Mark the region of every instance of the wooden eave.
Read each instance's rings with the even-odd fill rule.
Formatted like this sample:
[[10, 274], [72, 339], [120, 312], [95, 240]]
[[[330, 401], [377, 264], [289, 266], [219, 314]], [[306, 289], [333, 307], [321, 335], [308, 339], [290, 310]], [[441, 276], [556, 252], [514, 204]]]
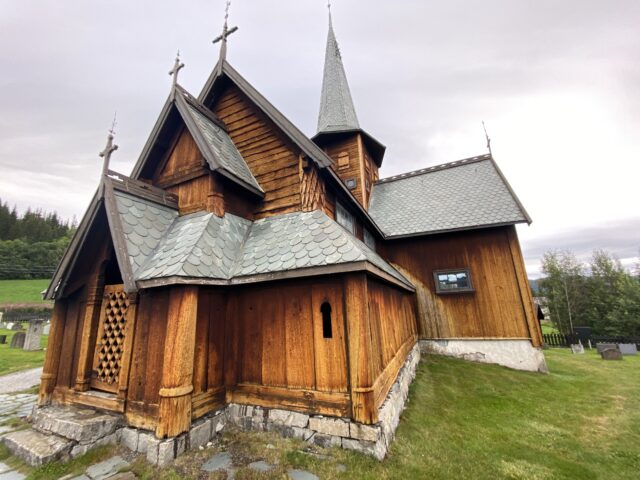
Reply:
[[403, 282], [367, 261], [354, 262], [316, 267], [305, 268], [240, 277], [234, 277], [230, 279], [215, 279], [198, 277], [174, 276], [144, 280], [137, 281], [139, 289], [161, 287], [171, 285], [192, 285], [225, 286], [243, 285], [288, 279], [299, 278], [364, 271], [398, 287], [411, 292], [415, 292], [415, 287], [410, 284]]
[[[188, 109], [183, 93], [193, 97], [177, 84], [167, 99], [137, 162], [132, 171], [131, 178], [137, 180], [142, 174], [150, 159], [155, 145], [159, 143], [160, 139], [166, 128], [172, 112], [175, 108], [188, 130], [206, 161], [207, 165], [202, 165], [219, 173], [256, 196], [263, 198], [265, 192], [251, 185], [225, 169], [210, 148], [196, 124]], [[217, 125], [226, 131], [226, 127], [222, 126], [220, 121], [198, 106], [194, 106]], [[165, 148], [169, 148], [169, 144], [165, 144]]]

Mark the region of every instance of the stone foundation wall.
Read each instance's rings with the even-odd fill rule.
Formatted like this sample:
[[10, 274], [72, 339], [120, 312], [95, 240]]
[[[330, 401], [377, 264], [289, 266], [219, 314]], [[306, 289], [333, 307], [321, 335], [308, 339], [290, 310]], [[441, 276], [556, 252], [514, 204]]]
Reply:
[[308, 415], [287, 410], [232, 404], [227, 407], [228, 421], [244, 430], [275, 431], [286, 437], [297, 438], [324, 447], [340, 447], [354, 450], [373, 456], [378, 459], [383, 459], [393, 438], [408, 396], [409, 387], [415, 376], [415, 371], [420, 359], [420, 349], [417, 343], [409, 354], [386, 398], [379, 411], [379, 422], [374, 425], [366, 425], [343, 418]]
[[[24, 439], [16, 438], [15, 445], [11, 450], [23, 458], [29, 458], [29, 464], [40, 464], [60, 458], [76, 457], [99, 445], [120, 443], [132, 451], [145, 455], [150, 463], [162, 467], [167, 465], [187, 450], [203, 447], [230, 424], [244, 430], [277, 432], [286, 437], [297, 438], [324, 447], [340, 447], [361, 452], [383, 460], [397, 428], [420, 357], [420, 347], [417, 343], [408, 355], [406, 360], [379, 411], [379, 422], [374, 425], [365, 425], [343, 418], [312, 415], [281, 409], [270, 409], [257, 406], [232, 404], [193, 422], [189, 432], [169, 439], [157, 439], [153, 433], [131, 427], [122, 427], [122, 416], [97, 412], [91, 409], [67, 407], [46, 407], [34, 409], [33, 435]], [[48, 436], [39, 440], [48, 444], [53, 438], [62, 445], [47, 457], [29, 451], [29, 446], [23, 449], [20, 443], [33, 444], [33, 436]]]
[[460, 358], [471, 361], [486, 363], [493, 363], [520, 370], [548, 373], [548, 370], [542, 349], [533, 347], [529, 340], [513, 340], [505, 339], [503, 340], [421, 340], [420, 343], [423, 354], [432, 353]]

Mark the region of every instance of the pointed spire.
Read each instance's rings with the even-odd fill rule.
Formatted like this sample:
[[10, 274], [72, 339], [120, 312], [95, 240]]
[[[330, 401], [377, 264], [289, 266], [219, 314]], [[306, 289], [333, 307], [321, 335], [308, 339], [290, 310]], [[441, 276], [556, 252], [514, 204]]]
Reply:
[[333, 29], [330, 5], [329, 3], [329, 28], [327, 40], [322, 88], [320, 110], [318, 120], [317, 133], [358, 129], [360, 128], [347, 80], [338, 44]]

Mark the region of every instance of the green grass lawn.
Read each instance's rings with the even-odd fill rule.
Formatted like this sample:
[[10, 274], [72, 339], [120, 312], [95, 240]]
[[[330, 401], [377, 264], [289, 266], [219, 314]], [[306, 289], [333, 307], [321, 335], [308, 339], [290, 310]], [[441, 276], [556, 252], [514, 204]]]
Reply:
[[52, 302], [42, 300], [41, 292], [48, 287], [50, 279], [37, 279], [35, 280], [0, 280], [0, 305], [7, 304], [37, 304], [48, 305]]
[[[168, 468], [158, 471], [139, 459], [132, 466], [141, 479], [177, 479], [204, 478], [199, 466], [217, 451], [224, 449], [245, 463], [260, 459], [278, 464], [271, 473], [259, 474], [245, 467], [238, 470], [236, 479], [284, 479], [288, 468], [305, 468], [322, 478], [363, 479], [522, 479], [531, 480], [554, 479], [638, 479], [640, 470], [640, 357], [625, 357], [623, 361], [605, 363], [592, 351], [584, 355], [572, 355], [568, 350], [554, 349], [545, 351], [551, 373], [547, 375], [515, 371], [492, 365], [477, 364], [438, 356], [428, 356], [421, 363], [404, 413], [389, 455], [383, 463], [353, 452], [336, 449], [327, 452], [330, 458], [321, 458], [302, 452], [306, 444], [267, 433], [227, 432], [218, 446], [184, 455]], [[55, 465], [30, 472], [29, 479], [53, 479], [69, 472], [65, 466]], [[343, 473], [338, 470], [338, 463], [344, 464], [348, 470]]]
[[558, 329], [550, 322], [548, 321], [542, 321], [541, 324], [541, 329], [543, 334], [555, 334], [559, 333]]
[[[37, 351], [25, 351], [21, 349], [10, 349], [11, 339], [16, 332], [15, 331], [0, 329], [0, 335], [7, 335], [7, 343], [0, 346], [0, 375], [8, 374], [17, 371], [37, 367], [43, 365], [45, 352], [43, 350]], [[41, 346], [45, 348], [49, 337], [44, 334], [41, 338]]]

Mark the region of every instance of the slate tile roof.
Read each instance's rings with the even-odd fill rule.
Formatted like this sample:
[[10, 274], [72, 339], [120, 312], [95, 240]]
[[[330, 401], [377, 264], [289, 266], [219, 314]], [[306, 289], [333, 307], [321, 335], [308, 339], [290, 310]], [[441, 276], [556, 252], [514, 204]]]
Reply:
[[137, 271], [156, 248], [172, 223], [177, 218], [178, 214], [174, 209], [119, 191], [114, 191], [117, 211], [120, 216], [122, 228], [130, 263], [133, 273]]
[[384, 179], [378, 182], [374, 186], [369, 208], [369, 214], [387, 237], [468, 229], [494, 225], [530, 222], [529, 218], [489, 155], [483, 155]]
[[180, 217], [175, 210], [120, 192], [115, 192], [116, 204], [121, 221], [132, 271], [136, 282], [177, 276], [182, 277], [228, 281], [235, 279], [246, 279], [263, 274], [270, 274], [308, 268], [363, 262], [367, 262], [409, 287], [411, 283], [377, 254], [321, 211], [289, 213], [252, 222], [228, 213], [222, 218], [207, 212], [198, 212]]
[[[192, 100], [188, 97], [187, 107], [206, 142], [211, 151], [222, 168], [243, 181], [261, 191], [262, 189], [257, 181], [250, 171], [248, 166], [238, 150], [225, 130], [219, 126], [211, 119], [191, 104]], [[210, 165], [212, 169], [216, 169], [216, 165]]]

